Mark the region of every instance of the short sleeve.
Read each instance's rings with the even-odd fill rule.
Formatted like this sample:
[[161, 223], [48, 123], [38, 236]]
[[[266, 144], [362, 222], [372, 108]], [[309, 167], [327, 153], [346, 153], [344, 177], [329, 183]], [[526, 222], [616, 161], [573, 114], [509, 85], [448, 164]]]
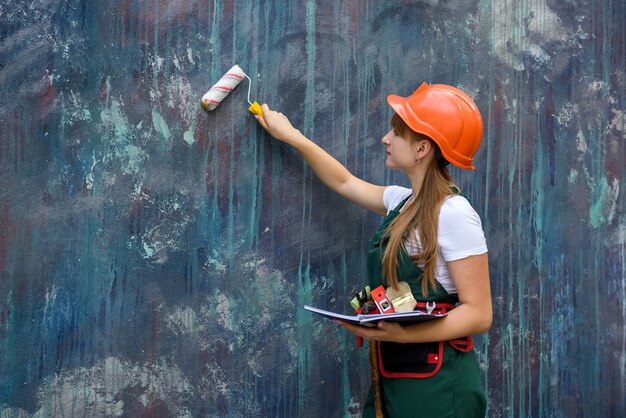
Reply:
[[447, 198], [443, 204], [440, 213], [438, 235], [438, 241], [440, 248], [442, 258], [447, 262], [453, 261], [465, 258], [470, 256], [483, 254], [488, 251], [480, 217], [465, 198], [457, 195]]
[[396, 207], [406, 198], [412, 193], [412, 189], [399, 186], [392, 185], [385, 188], [383, 195], [383, 202], [388, 212]]

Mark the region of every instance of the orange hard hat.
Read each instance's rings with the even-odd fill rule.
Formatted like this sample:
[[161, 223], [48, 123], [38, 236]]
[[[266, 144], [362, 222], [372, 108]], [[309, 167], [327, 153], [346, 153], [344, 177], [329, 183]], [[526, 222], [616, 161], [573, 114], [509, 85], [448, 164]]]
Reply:
[[405, 98], [394, 95], [388, 95], [387, 101], [400, 118], [414, 131], [430, 138], [437, 143], [444, 158], [452, 164], [464, 169], [475, 169], [472, 163], [474, 155], [478, 149], [481, 142], [483, 130], [483, 123], [481, 114], [475, 103], [466, 93], [452, 86], [441, 84], [430, 85], [423, 83], [413, 94]]

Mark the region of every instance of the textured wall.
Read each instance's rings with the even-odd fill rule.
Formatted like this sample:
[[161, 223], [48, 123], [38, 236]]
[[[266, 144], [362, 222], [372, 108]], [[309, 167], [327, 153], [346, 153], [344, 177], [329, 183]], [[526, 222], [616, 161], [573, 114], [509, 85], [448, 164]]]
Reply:
[[490, 334], [476, 339], [489, 393], [489, 416], [552, 417], [626, 416], [626, 276], [625, 166], [626, 120], [626, 0], [235, 1], [206, 0], [0, 1], [0, 417], [45, 416], [227, 416], [336, 417], [358, 415], [369, 378], [366, 350], [356, 348], [352, 337], [300, 309], [306, 303], [349, 311], [346, 298], [365, 281], [365, 247], [379, 219], [331, 194], [291, 150], [267, 139], [246, 110], [246, 84], [239, 87], [211, 114], [199, 106], [199, 98], [231, 65], [238, 63], [253, 79], [252, 96], [285, 112], [302, 130], [366, 180], [382, 183], [403, 181], [384, 169], [384, 153], [379, 141], [389, 125], [386, 93], [409, 94], [423, 81], [456, 84], [470, 93], [483, 111], [487, 131], [473, 173], [452, 171], [483, 219], [489, 245], [495, 321]]

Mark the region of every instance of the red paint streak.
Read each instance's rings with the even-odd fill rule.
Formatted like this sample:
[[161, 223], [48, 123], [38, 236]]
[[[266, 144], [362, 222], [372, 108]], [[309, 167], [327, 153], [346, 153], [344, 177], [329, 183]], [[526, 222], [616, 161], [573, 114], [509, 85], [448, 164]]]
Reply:
[[13, 159], [14, 171], [17, 172], [17, 167], [19, 148], [20, 123], [19, 122], [18, 112], [16, 111], [13, 116], [13, 136], [14, 140], [13, 155]]
[[[6, 145], [4, 141], [3, 134], [6, 130], [6, 126], [3, 122], [0, 126], [0, 168], [4, 166], [4, 164], [2, 164], [4, 157], [4, 150], [6, 146]], [[0, 169], [0, 175], [2, 174], [2, 170]]]
[[215, 86], [210, 89], [212, 90], [220, 90], [228, 92], [230, 92], [234, 89], [230, 88], [221, 86]]
[[36, 113], [40, 120], [44, 125], [48, 123], [48, 119], [53, 109], [56, 100], [58, 95], [53, 84], [51, 79], [47, 79], [43, 88], [39, 93], [39, 97], [37, 101], [38, 105]]
[[18, 139], [19, 145], [19, 159], [22, 164], [25, 160], [25, 129], [22, 123], [20, 123], [19, 135], [17, 141]]
[[[208, 371], [209, 356], [207, 350], [201, 350], [198, 357], [198, 378], [200, 393], [211, 389], [207, 388], [205, 382], [205, 378], [208, 374], [209, 370]], [[205, 402], [202, 402], [200, 406], [199, 416], [207, 416]]]
[[223, 7], [221, 19], [224, 21], [231, 21], [235, 14], [235, 6], [234, 1], [226, 1], [228, 2], [223, 2]]
[[188, 23], [187, 14], [188, 16], [188, 4], [187, 0], [183, 0], [182, 3], [179, 8], [180, 12], [180, 16], [179, 21], [178, 23], [180, 27], [187, 27]]
[[145, 193], [150, 193], [142, 186], [139, 192], [139, 195], [137, 199], [133, 200], [129, 212], [129, 234], [132, 238], [133, 235], [140, 234], [142, 230], [142, 216], [144, 205], [143, 206], [144, 201], [143, 197]]
[[145, 36], [144, 40], [151, 45], [155, 37], [155, 25], [158, 21], [158, 11], [156, 10], [158, 6], [158, 1], [156, 8], [153, 2], [149, 2], [144, 10], [142, 14], [142, 21], [145, 22], [146, 28]]
[[348, 11], [349, 23], [349, 34], [354, 35], [349, 39], [352, 39], [355, 44], [357, 39], [358, 41], [358, 37], [354, 36], [357, 32], [359, 25], [362, 21], [362, 17], [364, 12], [358, 10], [360, 5], [359, 3], [348, 2], [347, 7]]
[[106, 100], [107, 94], [107, 88], [106, 77], [102, 77], [101, 81], [100, 90], [100, 95], [99, 93], [100, 100], [104, 102]]
[[206, 159], [205, 184], [206, 191], [208, 196], [213, 196], [213, 184], [215, 180], [213, 175], [212, 168], [213, 153], [216, 145], [215, 141], [208, 141], [208, 147]]
[[157, 341], [157, 309], [155, 305], [156, 304], [152, 304], [151, 309], [151, 335], [150, 339], [151, 349], [151, 363], [156, 364], [158, 356]]
[[130, 0], [126, 0], [120, 7], [121, 13], [118, 11], [117, 15], [122, 17], [120, 24], [122, 29], [119, 32], [119, 48], [127, 48], [129, 43], [130, 33]]
[[8, 206], [4, 206], [0, 222], [0, 270], [3, 270], [6, 262], [6, 258], [8, 251], [8, 243], [9, 231], [8, 233], [9, 225], [9, 210]]
[[199, 123], [195, 124], [194, 137], [198, 139], [199, 151], [203, 152], [206, 151], [209, 142], [208, 137], [208, 133], [207, 135], [209, 129], [208, 124], [208, 120], [209, 119], [206, 118], [199, 120]]
[[127, 48], [129, 45], [129, 40], [131, 36], [131, 29], [130, 10], [131, 0], [127, 0], [124, 6], [124, 14], [125, 18], [124, 27], [124, 32], [125, 36], [124, 41], [124, 48]]

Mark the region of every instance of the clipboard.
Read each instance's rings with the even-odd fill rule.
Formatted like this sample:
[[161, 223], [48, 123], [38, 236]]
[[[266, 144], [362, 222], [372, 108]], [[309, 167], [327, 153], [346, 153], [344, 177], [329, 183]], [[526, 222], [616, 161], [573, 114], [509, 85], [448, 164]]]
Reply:
[[415, 311], [398, 313], [378, 314], [367, 314], [347, 315], [321, 309], [306, 305], [304, 305], [304, 309], [330, 319], [335, 319], [351, 323], [356, 325], [373, 326], [375, 322], [381, 320], [402, 323], [413, 323], [439, 319], [445, 317], [447, 313], [430, 314], [416, 310]]

